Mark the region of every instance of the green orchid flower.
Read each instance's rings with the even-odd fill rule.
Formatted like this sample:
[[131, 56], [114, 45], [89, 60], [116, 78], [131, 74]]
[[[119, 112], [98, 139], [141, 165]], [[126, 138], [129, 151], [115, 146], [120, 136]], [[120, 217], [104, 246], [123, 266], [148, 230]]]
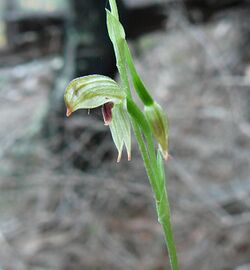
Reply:
[[104, 124], [109, 126], [111, 131], [112, 137], [118, 151], [118, 156], [117, 163], [121, 160], [122, 151], [125, 144], [127, 152], [128, 158], [129, 161], [131, 158], [131, 129], [129, 117], [126, 108], [126, 96], [117, 83], [109, 77], [101, 75], [90, 75], [74, 79], [75, 80], [71, 81], [65, 91], [64, 98], [67, 110], [66, 115], [69, 116], [75, 111], [79, 109], [90, 109], [102, 106], [102, 112], [104, 120]]

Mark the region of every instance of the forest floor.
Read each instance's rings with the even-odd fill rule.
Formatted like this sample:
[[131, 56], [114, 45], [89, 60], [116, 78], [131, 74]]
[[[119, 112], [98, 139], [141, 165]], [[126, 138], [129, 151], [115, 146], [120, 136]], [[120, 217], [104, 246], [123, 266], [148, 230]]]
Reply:
[[[99, 164], [99, 168], [82, 172], [72, 167], [62, 155], [51, 152], [50, 143], [41, 131], [49, 108], [49, 94], [54, 85], [55, 76], [62, 65], [61, 57], [36, 61], [11, 68], [0, 68], [0, 95], [2, 102], [0, 124], [0, 270], [76, 270], [80, 269], [125, 270], [160, 270], [166, 269], [168, 259], [160, 226], [157, 222], [150, 188], [134, 142], [133, 159], [130, 163], [124, 160], [118, 165], [115, 161]], [[250, 270], [250, 154], [250, 127], [248, 107], [250, 103], [250, 63], [242, 61], [242, 52], [247, 46], [242, 39], [239, 18], [233, 13], [226, 18], [218, 16], [215, 21], [203, 26], [194, 26], [172, 19], [165, 32], [154, 33], [143, 37], [131, 44], [139, 72], [159, 102], [168, 112], [170, 124], [170, 152], [173, 157], [166, 166], [174, 229], [180, 263], [184, 270]], [[74, 117], [68, 120], [62, 117], [63, 124], [73, 123]], [[91, 158], [97, 162], [100, 154], [93, 152]]]

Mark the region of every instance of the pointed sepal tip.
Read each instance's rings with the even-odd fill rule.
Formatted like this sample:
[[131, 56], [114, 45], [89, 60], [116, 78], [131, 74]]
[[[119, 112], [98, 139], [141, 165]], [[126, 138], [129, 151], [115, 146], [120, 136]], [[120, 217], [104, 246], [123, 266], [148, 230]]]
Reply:
[[66, 116], [68, 117], [72, 114], [72, 110], [71, 109], [67, 107]]

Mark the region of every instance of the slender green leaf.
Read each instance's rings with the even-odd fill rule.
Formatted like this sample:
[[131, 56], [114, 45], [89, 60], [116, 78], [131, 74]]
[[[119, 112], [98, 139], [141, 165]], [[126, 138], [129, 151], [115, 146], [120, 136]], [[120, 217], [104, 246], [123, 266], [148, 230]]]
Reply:
[[148, 106], [152, 105], [154, 101], [149, 92], [146, 88], [143, 82], [138, 74], [136, 69], [134, 63], [130, 50], [126, 41], [124, 41], [124, 49], [126, 61], [131, 75], [133, 84], [135, 89], [143, 104]]

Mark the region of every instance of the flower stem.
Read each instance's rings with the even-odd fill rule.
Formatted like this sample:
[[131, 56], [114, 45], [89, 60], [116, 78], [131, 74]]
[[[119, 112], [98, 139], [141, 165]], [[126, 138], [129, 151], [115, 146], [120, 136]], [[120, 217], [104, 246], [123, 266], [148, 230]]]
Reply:
[[[155, 166], [155, 163], [150, 161], [155, 160], [155, 152], [153, 151], [147, 150], [145, 143], [143, 139], [143, 136], [140, 130], [139, 124], [134, 118], [132, 122], [135, 134], [144, 163], [145, 168], [153, 191], [156, 202], [156, 205], [159, 223], [162, 225], [170, 260], [171, 268], [173, 270], [179, 270], [178, 260], [177, 255], [172, 227], [171, 222], [171, 218], [170, 207], [166, 188], [165, 183], [165, 177], [164, 166]], [[145, 135], [146, 139], [147, 141], [147, 137]], [[159, 153], [160, 158], [161, 154]]]
[[[153, 148], [152, 137], [149, 133], [149, 128], [147, 124], [146, 120], [143, 114], [139, 109], [134, 102], [127, 98], [127, 105], [128, 111], [131, 116], [134, 131], [144, 163], [145, 168], [153, 191], [156, 202], [156, 205], [159, 223], [162, 225], [164, 233], [170, 260], [172, 270], [179, 270], [177, 254], [174, 239], [172, 227], [171, 222], [171, 218], [170, 207], [166, 187], [166, 183], [164, 165], [162, 159], [161, 152], [158, 153], [157, 161], [156, 162], [155, 152]], [[146, 145], [143, 137], [143, 133], [145, 135]]]
[[[127, 95], [127, 108], [130, 115], [136, 139], [138, 143], [141, 154], [144, 164], [155, 198], [158, 217], [158, 221], [162, 225], [169, 255], [172, 270], [179, 270], [177, 255], [171, 223], [170, 210], [165, 181], [165, 173], [162, 158], [159, 152], [156, 159], [156, 155], [152, 135], [149, 125], [144, 115], [134, 102], [132, 100], [129, 81], [127, 71], [127, 64], [129, 65], [135, 79], [134, 83], [140, 88], [137, 92], [141, 99], [147, 104], [151, 104], [153, 100], [147, 90], [144, 86], [134, 66], [131, 54], [127, 46], [126, 42], [121, 43], [116, 40], [113, 43], [116, 55], [117, 65], [121, 80], [123, 89]], [[119, 18], [117, 6], [115, 0], [109, 0], [112, 15], [118, 19]]]
[[172, 227], [171, 221], [170, 208], [168, 197], [166, 190], [165, 191], [164, 198], [162, 202], [165, 206], [164, 212], [165, 210], [165, 215], [160, 222], [163, 228], [165, 236], [165, 238], [168, 250], [171, 266], [172, 270], [178, 270], [179, 268], [177, 254], [175, 244]]

